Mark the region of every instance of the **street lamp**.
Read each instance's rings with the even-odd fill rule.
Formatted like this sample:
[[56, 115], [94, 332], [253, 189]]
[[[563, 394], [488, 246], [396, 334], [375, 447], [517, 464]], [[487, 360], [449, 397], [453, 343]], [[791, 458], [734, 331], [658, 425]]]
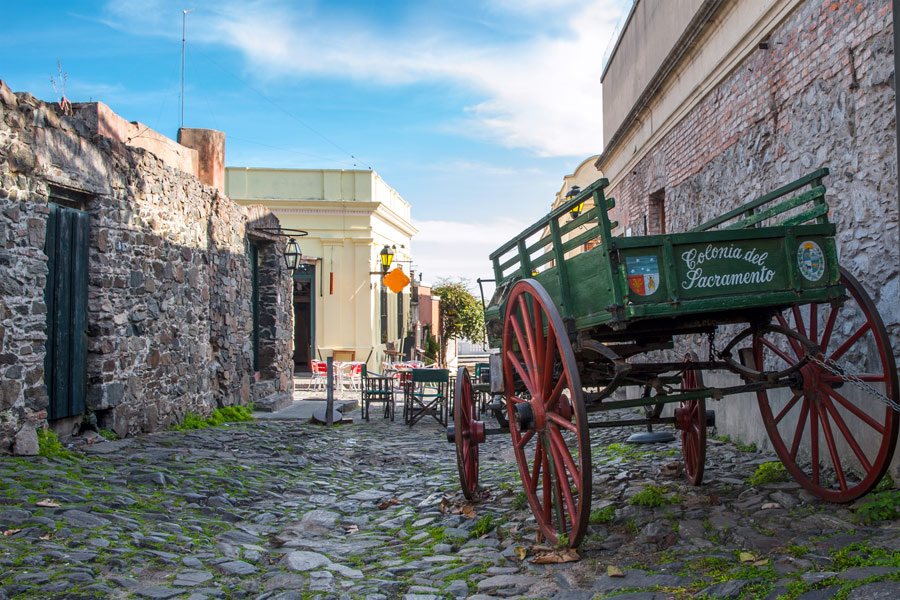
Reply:
[[302, 255], [300, 248], [295, 239], [290, 238], [285, 248], [283, 255], [284, 264], [289, 271], [296, 271], [299, 267]]
[[394, 249], [385, 245], [381, 251], [380, 256], [383, 274], [387, 272], [390, 267], [393, 260], [394, 254]]
[[[580, 186], [575, 185], [568, 191], [565, 197], [566, 202], [570, 201], [578, 195], [581, 191]], [[584, 204], [584, 200], [570, 209], [573, 219], [577, 218], [581, 214]]]

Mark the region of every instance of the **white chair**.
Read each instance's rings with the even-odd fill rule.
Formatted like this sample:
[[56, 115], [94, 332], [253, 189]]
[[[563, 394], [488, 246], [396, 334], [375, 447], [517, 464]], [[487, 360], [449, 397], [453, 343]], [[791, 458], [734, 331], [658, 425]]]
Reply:
[[343, 364], [341, 374], [343, 382], [350, 391], [361, 391], [362, 369], [362, 362], [352, 362]]

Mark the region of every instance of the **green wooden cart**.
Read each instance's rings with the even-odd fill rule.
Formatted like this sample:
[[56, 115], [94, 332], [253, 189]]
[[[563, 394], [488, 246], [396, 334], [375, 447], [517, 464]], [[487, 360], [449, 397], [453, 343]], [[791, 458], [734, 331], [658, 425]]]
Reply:
[[[696, 486], [703, 480], [707, 428], [715, 419], [706, 402], [742, 393], [755, 393], [770, 442], [791, 475], [808, 490], [827, 501], [850, 502], [873, 488], [883, 476], [894, 453], [898, 431], [898, 374], [887, 332], [869, 296], [851, 275], [839, 266], [823, 181], [829, 172], [823, 168], [685, 233], [615, 238], [609, 212], [616, 204], [603, 193], [609, 181], [600, 179], [491, 254], [496, 290], [485, 311], [490, 345], [500, 351], [490, 369], [498, 427], [488, 429], [479, 418], [472, 383], [463, 368], [457, 377], [453, 426], [447, 432], [456, 445], [461, 486], [467, 498], [478, 499], [478, 445], [491, 433], [509, 433], [527, 497], [543, 536], [551, 543], [579, 546], [587, 529], [592, 491], [589, 428], [670, 423], [681, 433], [685, 475]], [[692, 352], [675, 358], [675, 335], [709, 347], [704, 361]], [[645, 407], [634, 419], [589, 419], [588, 415], [628, 407]], [[727, 386], [704, 386], [703, 372], [735, 373]], [[580, 214], [570, 212], [586, 201], [594, 206]], [[675, 404], [673, 416], [662, 416], [665, 404]], [[622, 398], [622, 391], [638, 390], [635, 398]]]

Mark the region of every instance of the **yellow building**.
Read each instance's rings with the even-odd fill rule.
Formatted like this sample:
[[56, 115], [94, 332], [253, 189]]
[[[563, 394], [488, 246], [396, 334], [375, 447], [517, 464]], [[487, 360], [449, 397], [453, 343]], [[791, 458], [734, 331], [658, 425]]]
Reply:
[[388, 356], [385, 350], [400, 349], [407, 332], [410, 313], [410, 287], [395, 294], [382, 285], [380, 252], [386, 247], [394, 251], [392, 269], [400, 268], [410, 277], [410, 238], [418, 232], [410, 221], [410, 205], [372, 170], [281, 169], [228, 167], [225, 176], [225, 194], [239, 204], [263, 204], [279, 217], [282, 227], [303, 230], [309, 235], [298, 239], [304, 258], [304, 267], [295, 272], [294, 298], [295, 324], [295, 367], [306, 369], [311, 358], [353, 359], [367, 361], [369, 367], [377, 369]]

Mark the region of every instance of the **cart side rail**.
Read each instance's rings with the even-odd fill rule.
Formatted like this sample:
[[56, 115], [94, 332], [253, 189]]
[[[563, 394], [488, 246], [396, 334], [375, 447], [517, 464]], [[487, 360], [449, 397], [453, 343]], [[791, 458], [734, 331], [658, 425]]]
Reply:
[[[766, 225], [782, 225], [791, 226], [811, 222], [826, 223], [829, 208], [825, 200], [826, 189], [821, 180], [830, 173], [828, 168], [822, 168], [784, 186], [744, 204], [740, 207], [708, 221], [691, 230], [691, 232], [707, 231], [715, 228], [728, 229], [741, 229], [757, 226], [770, 219], [775, 219], [785, 213], [789, 214]], [[801, 189], [810, 185], [810, 189], [791, 197], [784, 198]], [[807, 204], [812, 207], [797, 210]], [[729, 224], [734, 218], [739, 220]]]
[[[504, 244], [490, 255], [497, 287], [501, 287], [513, 280], [530, 277], [541, 267], [553, 262], [551, 269], [563, 264], [566, 253], [592, 240], [599, 238], [602, 244], [609, 244], [611, 230], [618, 224], [609, 220], [609, 210], [615, 206], [614, 199], [605, 197], [604, 190], [608, 185], [608, 179], [602, 178], [590, 185], [573, 198], [561, 204], [541, 219]], [[593, 207], [577, 217], [563, 221], [573, 208], [593, 198]], [[563, 236], [586, 226], [586, 230], [563, 242]], [[528, 239], [539, 233], [543, 235], [531, 244]]]

